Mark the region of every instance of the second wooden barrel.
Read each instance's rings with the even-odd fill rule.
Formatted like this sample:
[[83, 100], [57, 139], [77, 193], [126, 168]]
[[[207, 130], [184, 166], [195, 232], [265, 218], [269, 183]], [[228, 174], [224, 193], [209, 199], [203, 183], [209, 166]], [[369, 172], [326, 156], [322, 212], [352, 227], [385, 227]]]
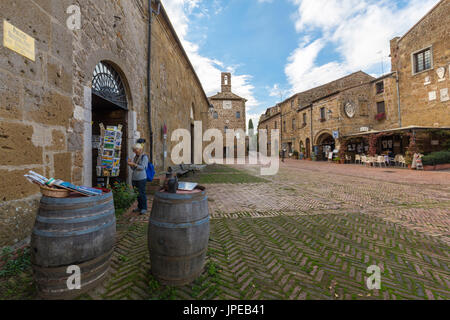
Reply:
[[[85, 291], [87, 286], [92, 287], [102, 279], [108, 270], [110, 259], [115, 241], [116, 225], [115, 213], [112, 192], [93, 197], [50, 198], [45, 196], [41, 198], [39, 210], [31, 236], [31, 247], [32, 251], [31, 260], [39, 292], [46, 298], [70, 298]], [[72, 292], [67, 288], [66, 281], [70, 275], [63, 271], [72, 265], [80, 266], [82, 290], [76, 290]]]
[[205, 261], [210, 231], [210, 221], [206, 191], [196, 190], [191, 193], [183, 193], [172, 194], [165, 192], [157, 192], [154, 197], [152, 210], [149, 222], [148, 233], [148, 242], [152, 274], [163, 284], [177, 286], [191, 283], [202, 273]]

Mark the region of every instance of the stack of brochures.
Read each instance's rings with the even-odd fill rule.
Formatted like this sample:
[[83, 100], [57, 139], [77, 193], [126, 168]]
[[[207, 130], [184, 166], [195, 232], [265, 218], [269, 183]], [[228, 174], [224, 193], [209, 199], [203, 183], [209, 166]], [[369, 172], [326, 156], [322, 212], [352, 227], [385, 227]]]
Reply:
[[86, 196], [96, 196], [102, 194], [102, 190], [97, 189], [88, 187], [81, 186], [77, 186], [67, 182], [61, 180], [57, 180], [53, 178], [49, 179], [33, 171], [29, 171], [28, 174], [24, 175], [27, 180], [40, 186], [44, 186], [53, 187], [64, 189]]

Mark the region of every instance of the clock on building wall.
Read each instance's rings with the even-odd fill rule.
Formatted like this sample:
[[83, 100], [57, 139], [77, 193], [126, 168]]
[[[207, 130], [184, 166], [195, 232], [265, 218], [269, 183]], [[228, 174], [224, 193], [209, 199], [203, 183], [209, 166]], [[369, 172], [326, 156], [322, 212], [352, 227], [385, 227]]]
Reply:
[[354, 117], [356, 113], [356, 109], [354, 103], [350, 102], [347, 102], [344, 107], [344, 110], [346, 114], [349, 118], [353, 118]]
[[231, 109], [232, 107], [232, 101], [223, 101], [223, 109]]

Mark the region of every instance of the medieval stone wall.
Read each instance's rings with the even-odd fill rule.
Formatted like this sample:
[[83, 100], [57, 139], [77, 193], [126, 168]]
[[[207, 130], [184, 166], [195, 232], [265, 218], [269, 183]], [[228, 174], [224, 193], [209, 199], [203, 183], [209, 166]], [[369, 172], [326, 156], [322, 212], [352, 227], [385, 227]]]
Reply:
[[[413, 125], [417, 126], [446, 127], [450, 126], [450, 100], [447, 93], [450, 89], [450, 14], [450, 0], [441, 0], [434, 9], [421, 20], [407, 33], [401, 38], [396, 38], [391, 41], [392, 70], [399, 72], [399, 78], [402, 118], [402, 126], [408, 126]], [[417, 73], [413, 71], [413, 54], [427, 48], [431, 48], [432, 56], [432, 68], [428, 70]], [[444, 72], [443, 79], [439, 78], [437, 72], [440, 67]]]
[[[91, 105], [91, 88], [94, 68], [101, 61], [109, 62], [120, 75], [125, 86], [128, 103], [128, 150], [123, 150], [131, 155], [131, 146], [139, 136], [149, 141], [147, 102], [147, 49], [148, 21], [146, 1], [92, 0], [1, 0], [0, 21], [6, 20], [36, 40], [36, 62], [32, 61], [0, 45], [0, 174], [2, 178], [0, 185], [0, 247], [20, 241], [30, 235], [40, 197], [39, 188], [26, 181], [23, 174], [30, 170], [52, 177], [86, 185], [91, 183]], [[170, 132], [181, 127], [189, 130], [194, 120], [207, 121], [208, 100], [173, 30], [164, 9], [158, 16], [154, 15], [152, 30], [152, 124], [154, 132], [154, 161], [157, 171], [162, 171], [163, 151], [162, 127], [165, 122], [169, 132], [167, 144], [168, 156], [164, 166], [170, 165]], [[81, 30], [69, 30], [66, 24], [69, 15], [65, 11], [73, 3], [81, 8]], [[3, 43], [3, 23], [0, 23], [0, 43]], [[149, 152], [148, 142], [145, 151]]]

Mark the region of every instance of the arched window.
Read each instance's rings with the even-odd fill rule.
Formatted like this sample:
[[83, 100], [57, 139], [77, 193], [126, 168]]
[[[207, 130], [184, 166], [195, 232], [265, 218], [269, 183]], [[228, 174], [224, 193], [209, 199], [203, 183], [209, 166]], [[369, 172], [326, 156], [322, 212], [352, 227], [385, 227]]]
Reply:
[[107, 100], [124, 109], [128, 109], [127, 106], [127, 100], [124, 86], [120, 76], [115, 70], [112, 66], [107, 63], [102, 61], [95, 68], [93, 76], [92, 85], [92, 93], [106, 100]]
[[218, 113], [215, 111], [213, 114], [213, 118], [216, 119], [218, 119]]
[[226, 74], [224, 77], [224, 84], [227, 85], [228, 85], [228, 77]]

